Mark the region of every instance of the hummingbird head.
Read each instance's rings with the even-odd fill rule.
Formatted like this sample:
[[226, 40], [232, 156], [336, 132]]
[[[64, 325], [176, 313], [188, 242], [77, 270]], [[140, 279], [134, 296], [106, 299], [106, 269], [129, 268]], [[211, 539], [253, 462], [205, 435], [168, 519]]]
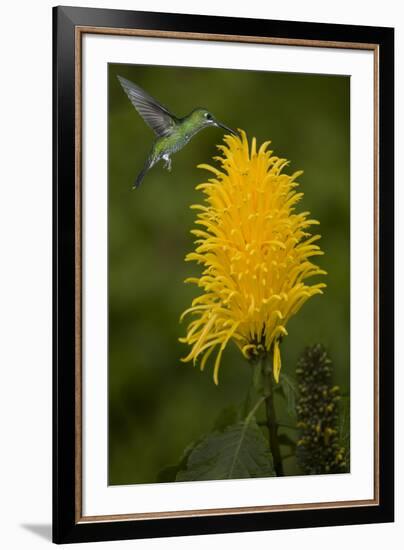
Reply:
[[212, 126], [220, 127], [230, 133], [236, 135], [236, 132], [232, 129], [220, 122], [207, 110], [203, 108], [198, 108], [193, 111], [192, 115], [198, 125], [201, 129], [205, 127]]

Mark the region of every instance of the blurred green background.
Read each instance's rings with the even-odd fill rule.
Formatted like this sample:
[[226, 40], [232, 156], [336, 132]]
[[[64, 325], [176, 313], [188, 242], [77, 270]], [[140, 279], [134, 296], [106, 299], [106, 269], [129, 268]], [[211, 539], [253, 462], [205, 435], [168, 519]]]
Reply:
[[[196, 107], [205, 107], [227, 126], [243, 129], [260, 143], [270, 138], [275, 154], [291, 161], [288, 171], [305, 170], [299, 180], [305, 195], [299, 206], [320, 221], [321, 245], [326, 254], [317, 261], [328, 271], [326, 294], [312, 298], [288, 324], [289, 335], [282, 345], [283, 369], [293, 376], [298, 356], [305, 346], [320, 342], [328, 348], [335, 365], [335, 380], [346, 395], [349, 391], [349, 111], [349, 77], [248, 71], [124, 65], [109, 64], [109, 89], [109, 484], [153, 483], [161, 469], [178, 461], [187, 445], [210, 431], [222, 408], [243, 401], [251, 375], [250, 368], [233, 345], [228, 346], [222, 361], [219, 387], [214, 386], [211, 367], [202, 372], [179, 361], [189, 350], [177, 341], [184, 333], [186, 325], [179, 325], [179, 316], [198, 292], [195, 286], [182, 283], [185, 278], [199, 273], [198, 267], [184, 262], [184, 255], [193, 248], [190, 232], [195, 214], [188, 206], [202, 201], [202, 194], [193, 188], [207, 178], [208, 173], [196, 168], [198, 163], [211, 162], [223, 137], [223, 130], [211, 128], [200, 133], [183, 149], [172, 157], [172, 173], [165, 170], [162, 162], [151, 170], [138, 190], [132, 192], [131, 187], [151, 148], [153, 134], [132, 106], [117, 79], [118, 74], [138, 84], [178, 116], [184, 116]], [[285, 471], [289, 474], [298, 473], [292, 458]]]

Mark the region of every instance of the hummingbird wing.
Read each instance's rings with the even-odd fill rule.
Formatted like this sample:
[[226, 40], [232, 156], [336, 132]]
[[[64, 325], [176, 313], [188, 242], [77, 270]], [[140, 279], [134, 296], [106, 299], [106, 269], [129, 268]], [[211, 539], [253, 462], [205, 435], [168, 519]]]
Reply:
[[118, 78], [123, 88], [134, 107], [149, 127], [160, 137], [169, 135], [172, 131], [179, 120], [168, 111], [165, 107], [158, 103], [155, 99], [142, 89], [130, 81], [118, 75]]

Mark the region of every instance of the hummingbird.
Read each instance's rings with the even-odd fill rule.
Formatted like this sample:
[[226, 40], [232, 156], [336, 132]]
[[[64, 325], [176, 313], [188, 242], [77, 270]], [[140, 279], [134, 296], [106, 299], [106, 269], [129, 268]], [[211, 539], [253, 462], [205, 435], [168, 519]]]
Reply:
[[142, 170], [137, 177], [133, 186], [134, 190], [139, 187], [148, 171], [162, 159], [165, 163], [165, 167], [171, 172], [171, 155], [181, 149], [201, 130], [210, 126], [219, 127], [236, 136], [235, 131], [220, 122], [205, 108], [197, 108], [183, 118], [179, 118], [174, 115], [154, 98], [136, 84], [118, 75], [119, 82], [133, 105], [148, 126], [154, 131], [156, 138]]

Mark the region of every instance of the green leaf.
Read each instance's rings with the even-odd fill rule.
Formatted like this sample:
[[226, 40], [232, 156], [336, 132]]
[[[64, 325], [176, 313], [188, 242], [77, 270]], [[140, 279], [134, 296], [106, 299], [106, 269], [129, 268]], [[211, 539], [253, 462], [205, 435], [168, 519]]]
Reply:
[[234, 406], [230, 405], [221, 410], [219, 414], [214, 423], [213, 429], [218, 431], [222, 431], [230, 425], [236, 423], [238, 419], [238, 412]]
[[162, 469], [157, 475], [156, 482], [159, 483], [163, 483], [172, 482], [176, 481], [176, 477], [179, 472], [185, 468], [188, 460], [189, 456], [195, 447], [201, 442], [202, 438], [199, 438], [198, 440], [188, 445], [185, 449], [178, 463], [170, 465]]
[[285, 434], [282, 434], [278, 435], [278, 442], [280, 445], [284, 445], [293, 448], [297, 445], [296, 444], [289, 435]]
[[178, 473], [179, 472], [181, 468], [179, 464], [175, 465], [168, 466], [162, 469], [157, 475], [156, 481], [157, 483], [161, 483], [174, 482]]
[[186, 468], [177, 474], [176, 481], [216, 480], [231, 479], [241, 479], [274, 476], [273, 460], [269, 448], [268, 443], [256, 423], [255, 418], [249, 418], [243, 422], [239, 422], [228, 427], [222, 432], [214, 432], [208, 435], [197, 444], [191, 452], [187, 461]]
[[289, 416], [295, 418], [296, 414], [296, 407], [297, 387], [295, 381], [290, 377], [286, 373], [282, 372], [280, 378], [280, 382], [283, 393], [286, 399], [287, 405], [287, 409]]

